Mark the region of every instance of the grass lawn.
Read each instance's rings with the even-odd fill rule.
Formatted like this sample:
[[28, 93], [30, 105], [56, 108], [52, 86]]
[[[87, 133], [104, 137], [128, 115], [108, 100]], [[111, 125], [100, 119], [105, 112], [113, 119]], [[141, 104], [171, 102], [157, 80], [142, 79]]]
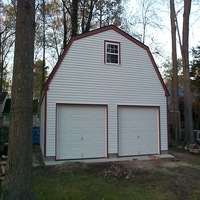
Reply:
[[169, 152], [174, 155], [176, 159], [162, 159], [147, 161], [132, 161], [113, 163], [98, 163], [94, 164], [72, 163], [63, 163], [65, 164], [49, 167], [40, 167], [34, 169], [34, 189], [37, 199], [42, 200], [180, 200], [184, 199], [191, 200], [200, 200], [200, 155], [191, 154], [184, 151], [178, 151], [173, 149]]
[[162, 191], [164, 186], [166, 177], [159, 173], [153, 173], [151, 174], [144, 172], [144, 176], [142, 171], [131, 180], [127, 180], [121, 177], [119, 178], [112, 177], [106, 178], [99, 175], [93, 171], [89, 169], [83, 167], [84, 169], [80, 168], [80, 170], [54, 170], [53, 168], [49, 168], [41, 169], [34, 173], [34, 188], [36, 195], [37, 199], [46, 200], [75, 200], [79, 199], [88, 200], [120, 200], [124, 199], [131, 200], [135, 199], [138, 200], [148, 200], [155, 199], [161, 200], [170, 199], [176, 199], [176, 197], [169, 193]]
[[36, 199], [41, 200], [183, 200], [200, 200], [200, 155], [195, 155], [184, 151], [173, 150], [169, 152], [174, 155], [176, 159], [163, 159], [144, 161], [137, 161], [137, 160], [118, 162], [85, 164], [79, 162], [69, 163], [71, 162], [66, 162], [60, 165], [48, 167], [43, 166], [35, 167], [33, 169], [33, 185]]

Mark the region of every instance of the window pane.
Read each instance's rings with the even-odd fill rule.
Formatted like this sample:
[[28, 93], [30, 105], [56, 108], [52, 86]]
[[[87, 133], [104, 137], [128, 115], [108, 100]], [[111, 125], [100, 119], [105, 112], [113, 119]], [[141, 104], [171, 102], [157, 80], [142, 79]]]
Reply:
[[118, 44], [114, 44], [110, 43], [109, 45], [107, 42], [106, 46], [107, 50], [106, 48], [107, 59], [107, 63], [113, 63], [118, 64], [119, 62], [119, 46]]
[[114, 63], [118, 63], [118, 55], [111, 55], [111, 62]]
[[4, 123], [9, 123], [10, 121], [10, 115], [4, 115]]
[[118, 61], [118, 55], [116, 55], [108, 54], [107, 57], [107, 63], [116, 63], [117, 65]]
[[111, 54], [107, 54], [107, 63], [111, 63]]
[[109, 52], [110, 54], [111, 50], [111, 45], [109, 44], [107, 44], [107, 52]]

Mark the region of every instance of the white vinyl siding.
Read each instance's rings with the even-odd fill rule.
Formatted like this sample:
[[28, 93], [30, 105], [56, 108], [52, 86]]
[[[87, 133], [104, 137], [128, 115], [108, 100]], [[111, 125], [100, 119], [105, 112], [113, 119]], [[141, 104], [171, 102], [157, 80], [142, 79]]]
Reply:
[[[74, 41], [71, 46], [49, 85], [49, 89], [47, 93], [47, 156], [55, 156], [56, 107], [56, 103], [89, 104], [108, 105], [108, 153], [117, 153], [118, 149], [117, 132], [117, 105], [156, 106], [160, 107], [160, 118], [161, 150], [167, 150], [167, 126], [166, 103], [165, 93], [147, 52], [142, 48], [116, 32], [112, 30], [104, 32]], [[109, 41], [113, 39], [120, 42], [121, 54], [121, 65], [108, 65], [104, 63], [104, 41], [107, 40]], [[93, 48], [90, 47], [92, 43]]]

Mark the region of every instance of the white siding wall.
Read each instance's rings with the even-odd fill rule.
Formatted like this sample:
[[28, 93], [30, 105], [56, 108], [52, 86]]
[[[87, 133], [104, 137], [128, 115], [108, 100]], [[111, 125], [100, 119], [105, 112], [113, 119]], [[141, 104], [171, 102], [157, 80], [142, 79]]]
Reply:
[[111, 153], [117, 153], [117, 145], [116, 147], [117, 141], [117, 105], [115, 104], [109, 104], [108, 109], [108, 138], [109, 143], [108, 148], [108, 152]]
[[[126, 38], [112, 30], [107, 31], [78, 40], [73, 43], [53, 78], [49, 86], [47, 98], [47, 156], [55, 156], [55, 141], [56, 103], [69, 103], [92, 104], [108, 104], [108, 142], [109, 146], [108, 153], [117, 153], [117, 105], [139, 105], [160, 106], [161, 118], [161, 150], [167, 150], [167, 130], [166, 107], [166, 100], [164, 91], [147, 53], [145, 50], [130, 41]], [[108, 40], [120, 42], [121, 48], [121, 65], [104, 64], [104, 40]]]

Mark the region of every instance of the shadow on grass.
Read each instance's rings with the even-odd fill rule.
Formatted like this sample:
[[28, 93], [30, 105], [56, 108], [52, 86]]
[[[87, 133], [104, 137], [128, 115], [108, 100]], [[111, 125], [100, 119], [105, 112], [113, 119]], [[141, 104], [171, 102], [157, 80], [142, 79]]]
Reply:
[[[113, 164], [93, 165], [89, 165], [74, 163], [76, 164], [70, 164], [70, 166], [60, 166], [45, 168], [35, 171], [34, 176], [34, 188], [36, 195], [37, 199], [45, 200], [43, 199], [54, 200], [56, 199], [61, 200], [78, 200], [76, 199], [83, 200], [101, 200], [99, 199], [118, 200], [125, 199], [129, 200], [136, 199], [138, 200], [149, 199], [149, 200], [154, 199], [162, 200], [169, 199], [177, 199], [172, 194], [163, 193], [161, 185], [163, 177], [161, 177], [160, 173], [156, 174], [148, 173], [144, 171], [135, 172], [134, 178], [127, 180], [123, 177], [118, 177], [112, 176], [107, 177], [103, 176], [101, 172], [112, 169]], [[121, 167], [121, 172], [125, 169]], [[159, 181], [159, 176], [161, 178]]]

